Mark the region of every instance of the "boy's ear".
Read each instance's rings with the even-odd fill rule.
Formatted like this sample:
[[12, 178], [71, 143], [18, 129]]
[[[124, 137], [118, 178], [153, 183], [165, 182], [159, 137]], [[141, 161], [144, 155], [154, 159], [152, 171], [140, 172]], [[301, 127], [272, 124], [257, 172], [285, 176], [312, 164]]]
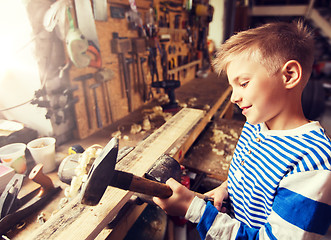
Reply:
[[285, 87], [288, 89], [290, 89], [296, 86], [300, 83], [302, 76], [302, 69], [301, 65], [298, 61], [294, 60], [288, 60], [284, 65], [282, 69], [282, 75]]

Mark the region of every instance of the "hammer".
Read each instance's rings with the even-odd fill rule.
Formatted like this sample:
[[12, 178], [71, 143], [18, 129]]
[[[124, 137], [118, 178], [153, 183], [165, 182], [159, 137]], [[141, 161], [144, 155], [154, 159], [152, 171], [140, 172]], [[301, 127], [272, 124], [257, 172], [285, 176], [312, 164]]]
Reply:
[[[111, 186], [130, 191], [163, 198], [167, 198], [171, 196], [173, 192], [168, 185], [152, 180], [134, 175], [131, 173], [115, 170], [115, 166], [118, 152], [118, 139], [112, 138], [105, 147], [93, 163], [88, 173], [87, 180], [83, 183], [80, 195], [81, 204], [84, 204], [93, 206], [98, 204], [108, 186]], [[213, 201], [213, 199], [200, 193], [195, 193], [198, 197], [208, 201]]]

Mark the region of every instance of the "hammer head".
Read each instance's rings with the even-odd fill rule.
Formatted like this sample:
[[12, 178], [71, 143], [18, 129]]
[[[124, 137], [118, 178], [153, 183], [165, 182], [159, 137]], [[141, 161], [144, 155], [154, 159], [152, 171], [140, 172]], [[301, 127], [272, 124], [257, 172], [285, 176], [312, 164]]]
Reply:
[[92, 206], [97, 205], [103, 195], [111, 180], [113, 175], [117, 158], [118, 150], [118, 138], [112, 138], [104, 148], [97, 158], [96, 158], [91, 167], [89, 171], [87, 179], [82, 186], [80, 195], [81, 203]]

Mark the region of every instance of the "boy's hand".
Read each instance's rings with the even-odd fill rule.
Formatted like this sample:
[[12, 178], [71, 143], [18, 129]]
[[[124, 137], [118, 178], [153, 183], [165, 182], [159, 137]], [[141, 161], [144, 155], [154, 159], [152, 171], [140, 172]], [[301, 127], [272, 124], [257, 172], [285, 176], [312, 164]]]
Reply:
[[195, 196], [195, 194], [184, 186], [182, 185], [172, 178], [171, 178], [166, 181], [167, 185], [171, 188], [173, 192], [172, 196], [166, 199], [162, 199], [157, 197], [153, 197], [153, 201], [160, 207], [169, 215], [174, 216], [185, 216], [186, 213], [192, 201]]
[[223, 213], [227, 212], [227, 210], [225, 206], [222, 206], [222, 202], [227, 199], [228, 199], [227, 180], [221, 184], [221, 185], [214, 189], [204, 194], [207, 196], [214, 198], [214, 205], [217, 209], [219, 211]]

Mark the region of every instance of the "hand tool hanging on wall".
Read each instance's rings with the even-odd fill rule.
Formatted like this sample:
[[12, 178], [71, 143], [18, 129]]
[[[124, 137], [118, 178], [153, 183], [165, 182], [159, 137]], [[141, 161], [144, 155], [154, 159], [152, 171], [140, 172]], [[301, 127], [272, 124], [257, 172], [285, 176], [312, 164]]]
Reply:
[[[175, 58], [171, 58], [169, 62], [168, 61], [168, 66], [169, 70], [174, 69], [176, 66], [176, 59]], [[175, 80], [175, 75], [174, 72], [171, 76], [171, 80]]]
[[140, 13], [138, 12], [135, 0], [129, 0], [130, 6], [130, 10], [125, 13], [127, 19], [129, 23], [129, 29], [134, 30], [138, 30], [138, 36], [141, 37], [145, 37], [146, 35], [145, 30], [143, 26], [143, 22], [141, 18]]
[[72, 80], [77, 81], [81, 81], [82, 85], [82, 88], [84, 96], [84, 101], [86, 113], [86, 117], [88, 124], [88, 128], [91, 129], [92, 127], [91, 119], [91, 115], [89, 105], [89, 95], [87, 89], [87, 84], [86, 82], [90, 79], [94, 77], [95, 76], [91, 73], [89, 74], [83, 75], [75, 78]]
[[87, 55], [90, 56], [90, 62], [88, 66], [91, 67], [98, 68], [98, 69], [102, 67], [102, 61], [99, 49], [98, 48], [91, 40], [88, 41], [89, 45], [87, 51]]
[[75, 0], [76, 17], [77, 19], [78, 27], [87, 40], [91, 40], [95, 45], [98, 50], [100, 49], [100, 45], [98, 39], [95, 23], [93, 15], [92, 8], [90, 0]]
[[103, 21], [107, 21], [107, 0], [93, 0], [93, 8], [94, 16], [95, 20]]
[[78, 28], [75, 27], [73, 19], [71, 13], [71, 7], [67, 7], [67, 14], [69, 22], [69, 30], [66, 37], [66, 45], [68, 54], [70, 59], [76, 67], [85, 67], [89, 65], [90, 59], [88, 55], [86, 55], [86, 52], [88, 48], [88, 41]]
[[96, 90], [100, 85], [100, 83], [94, 83], [96, 84], [92, 84], [90, 87], [93, 91], [94, 100], [95, 108], [95, 113], [97, 122], [97, 126], [98, 128], [102, 128], [103, 124], [102, 125], [102, 120], [100, 111], [98, 101]]
[[[136, 82], [135, 68], [134, 59], [133, 57], [130, 58], [126, 57], [125, 59], [125, 63], [127, 66], [128, 71], [127, 74], [128, 78], [130, 81], [131, 85], [131, 89], [132, 89], [136, 92], [137, 85]], [[132, 76], [131, 73], [131, 68], [132, 70]], [[133, 82], [133, 89], [132, 87], [132, 83]], [[132, 65], [132, 67], [129, 66]], [[134, 80], [132, 81], [130, 80]]]
[[160, 15], [159, 27], [169, 28], [170, 26], [170, 18], [169, 9], [166, 7], [160, 7], [159, 10], [164, 13], [164, 15], [162, 18]]
[[24, 175], [19, 174], [15, 174], [11, 180], [7, 185], [5, 190], [2, 194], [0, 198], [0, 210], [1, 214], [0, 225], [0, 234], [4, 234], [23, 219], [34, 213], [44, 205], [48, 203], [51, 198], [60, 191], [61, 191], [61, 187], [55, 187], [52, 181], [48, 176], [42, 173], [43, 164], [38, 164], [32, 169], [28, 178], [41, 185], [41, 187], [37, 188], [24, 196], [18, 199], [18, 195], [22, 185]]
[[[152, 85], [154, 82], [154, 75], [156, 75], [156, 79], [158, 83], [159, 81], [159, 77], [157, 67], [157, 48], [155, 47], [149, 47], [148, 49], [149, 53], [148, 58], [148, 64], [150, 69], [150, 73], [152, 78]], [[160, 92], [158, 88], [157, 89], [157, 93], [159, 93]]]
[[[81, 203], [92, 206], [98, 204], [108, 186], [108, 185], [122, 189], [162, 198], [169, 198], [173, 193], [171, 189], [168, 185], [152, 180], [134, 175], [131, 173], [115, 170], [118, 148], [118, 139], [112, 138], [102, 151], [100, 155], [96, 158], [89, 172], [87, 180], [83, 184], [80, 195]], [[195, 195], [207, 201], [212, 201], [213, 199], [204, 195], [196, 192]], [[164, 155], [160, 157], [166, 159], [165, 163], [169, 162], [170, 156]], [[166, 172], [169, 170], [165, 164]]]
[[[148, 89], [147, 82], [145, 76], [143, 64], [147, 59], [144, 57], [140, 57], [140, 64], [142, 77], [143, 85], [143, 99], [145, 103], [146, 101], [150, 100], [148, 94], [147, 95]], [[153, 98], [153, 94], [152, 92], [152, 96]]]
[[70, 59], [76, 67], [81, 68], [89, 66], [91, 67], [100, 68], [101, 66], [101, 58], [99, 49], [98, 43], [91, 40], [88, 40], [81, 30], [75, 27], [71, 12], [71, 8], [69, 6], [67, 9], [67, 13], [69, 21], [69, 30], [66, 37], [66, 41], [67, 51]]
[[210, 66], [210, 59], [207, 44], [207, 34], [208, 36], [207, 28], [205, 27], [203, 27], [199, 29], [198, 42], [197, 50], [201, 51], [202, 53], [202, 69], [208, 69]]
[[[146, 15], [146, 23], [144, 26], [147, 40], [148, 60], [148, 64], [150, 71], [152, 82], [154, 82], [154, 75], [156, 75], [157, 81], [158, 82], [159, 81], [159, 77], [157, 67], [157, 44], [158, 46], [157, 39], [157, 32], [156, 27], [154, 23], [153, 9], [151, 7], [149, 11]], [[147, 98], [153, 97], [153, 93], [151, 87], [147, 95]], [[159, 89], [157, 89], [157, 93], [160, 93]]]
[[[106, 123], [109, 123], [109, 116], [111, 115], [108, 110], [108, 106], [109, 100], [107, 96], [106, 91], [107, 89], [104, 88], [106, 87], [104, 83], [105, 82], [99, 82], [97, 79], [98, 83], [96, 84], [99, 84], [101, 88], [102, 94], [102, 98], [104, 109], [104, 111], [106, 119]], [[101, 124], [102, 126], [102, 122], [101, 120]]]
[[112, 111], [110, 95], [108, 84], [110, 81], [114, 76], [114, 74], [112, 70], [108, 69], [102, 69], [95, 74], [95, 78], [97, 82], [101, 83], [103, 86], [103, 91], [105, 92], [106, 96], [106, 100], [108, 107], [108, 111], [110, 115], [110, 118], [111, 122], [114, 122]]
[[161, 59], [160, 57], [161, 61], [162, 71], [163, 81], [168, 80], [168, 72], [167, 74], [168, 67], [167, 62], [168, 64], [168, 56], [165, 46], [165, 44], [161, 44]]
[[114, 32], [112, 33], [113, 37], [111, 41], [111, 47], [112, 53], [114, 53], [118, 54], [118, 55], [119, 64], [122, 66], [124, 79], [125, 87], [125, 91], [127, 96], [128, 104], [128, 111], [131, 112], [132, 110], [132, 106], [131, 85], [131, 81], [129, 73], [129, 71], [125, 55], [126, 54], [132, 51], [132, 47], [131, 40], [127, 38], [119, 38], [118, 33]]
[[144, 77], [143, 75], [141, 62], [139, 54], [145, 53], [146, 51], [146, 39], [144, 38], [133, 38], [132, 41], [132, 58], [133, 58], [135, 63], [136, 63], [137, 80], [136, 85], [137, 83], [137, 90], [144, 101], [146, 101], [146, 93], [144, 93], [145, 89], [145, 82]]
[[79, 30], [80, 29], [69, 29], [69, 30], [66, 37], [66, 41], [67, 51], [70, 59], [75, 66], [79, 68], [87, 67], [88, 66], [90, 62], [90, 58], [86, 53], [86, 52], [88, 48], [88, 42], [86, 38], [84, 36]]
[[[93, 16], [92, 8], [91, 3], [89, 0], [75, 0], [76, 17], [77, 19], [78, 27], [81, 32], [85, 37], [85, 38], [90, 41], [94, 43], [89, 45], [93, 47], [89, 49], [94, 56], [97, 51], [98, 53], [98, 61], [101, 63], [100, 45], [98, 39], [95, 23]], [[95, 65], [98, 66], [100, 65]]]

